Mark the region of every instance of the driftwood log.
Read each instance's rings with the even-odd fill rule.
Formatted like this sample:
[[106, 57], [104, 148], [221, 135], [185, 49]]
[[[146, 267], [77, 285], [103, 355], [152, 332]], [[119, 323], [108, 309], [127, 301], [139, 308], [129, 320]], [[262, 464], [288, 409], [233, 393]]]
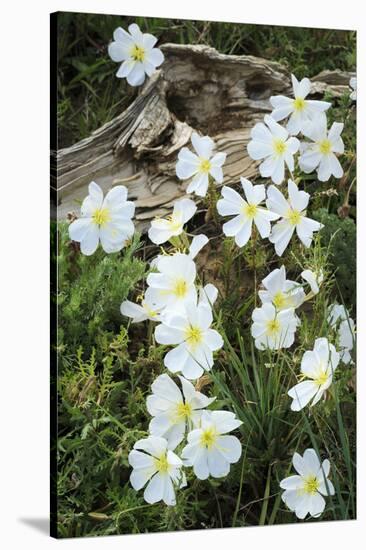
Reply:
[[[86, 196], [88, 183], [94, 179], [105, 191], [115, 184], [123, 184], [129, 189], [129, 197], [136, 202], [136, 218], [139, 228], [143, 230], [154, 216], [167, 214], [171, 209], [173, 202], [184, 194], [187, 183], [179, 181], [175, 174], [175, 166], [179, 149], [188, 144], [193, 130], [210, 135], [216, 142], [217, 150], [227, 152], [227, 160], [224, 166], [224, 184], [237, 183], [240, 175], [250, 178], [256, 174], [256, 164], [248, 155], [246, 149], [252, 126], [271, 110], [269, 99], [272, 94], [291, 94], [290, 73], [278, 63], [251, 56], [224, 55], [207, 46], [167, 44], [161, 47], [165, 55], [165, 61], [161, 69], [145, 82], [134, 101], [125, 111], [81, 141], [71, 147], [51, 152], [51, 182], [57, 202], [57, 219], [65, 218], [68, 212], [78, 210], [78, 202]], [[312, 80], [312, 97], [320, 97], [329, 89], [337, 97], [348, 88], [350, 74], [337, 71], [324, 71]]]

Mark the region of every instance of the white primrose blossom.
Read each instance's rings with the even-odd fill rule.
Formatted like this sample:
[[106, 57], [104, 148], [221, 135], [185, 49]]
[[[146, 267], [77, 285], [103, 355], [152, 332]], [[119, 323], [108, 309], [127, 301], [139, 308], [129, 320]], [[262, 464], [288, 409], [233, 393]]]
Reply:
[[108, 51], [109, 55], [114, 62], [123, 62], [115, 75], [119, 78], [127, 78], [127, 82], [132, 86], [140, 86], [145, 80], [145, 75], [151, 76], [157, 67], [161, 65], [164, 60], [164, 56], [160, 49], [154, 47], [158, 39], [150, 34], [141, 32], [138, 25], [134, 23], [128, 27], [129, 33], [120, 27], [115, 30], [113, 35], [114, 41], [109, 44]]
[[123, 186], [117, 186], [111, 189], [104, 198], [102, 189], [95, 182], [91, 182], [88, 187], [89, 194], [84, 200], [81, 206], [81, 217], [73, 221], [69, 227], [69, 235], [72, 240], [80, 243], [80, 249], [83, 254], [88, 256], [93, 254], [100, 243], [105, 252], [110, 253], [118, 252], [124, 247], [126, 242], [134, 234], [134, 225], [131, 219], [134, 215], [135, 207], [134, 203], [127, 200], [127, 189]]
[[276, 350], [292, 346], [299, 321], [295, 313], [293, 308], [277, 311], [275, 307], [272, 303], [265, 303], [259, 308], [255, 308], [252, 314], [253, 323], [251, 329], [251, 333], [255, 341], [256, 348], [260, 350], [269, 349]]
[[169, 449], [175, 449], [183, 439], [186, 431], [198, 426], [201, 418], [203, 409], [213, 402], [216, 398], [209, 398], [195, 390], [194, 386], [183, 377], [179, 377], [182, 387], [183, 394], [175, 382], [166, 374], [161, 374], [153, 383], [151, 387], [153, 393], [147, 397], [146, 403], [148, 412], [153, 418], [149, 425], [149, 430], [152, 435], [163, 437], [167, 440]]
[[270, 97], [270, 103], [274, 109], [271, 114], [272, 118], [278, 122], [290, 116], [286, 128], [290, 134], [295, 135], [303, 131], [304, 124], [315, 119], [319, 113], [326, 111], [331, 105], [329, 102], [313, 100], [307, 100], [306, 98], [310, 91], [311, 87], [311, 83], [308, 78], [304, 78], [299, 82], [294, 75], [291, 75], [292, 81], [294, 98], [289, 98], [282, 95]]
[[140, 304], [136, 303], [126, 300], [121, 304], [120, 310], [122, 315], [132, 318], [132, 323], [136, 323], [141, 322], [148, 319], [152, 321], [158, 321], [160, 317], [160, 308], [156, 307], [156, 306], [151, 297], [151, 290], [147, 289], [143, 298]]
[[324, 275], [322, 270], [318, 271], [319, 272], [314, 272], [308, 269], [307, 269], [303, 271], [302, 270], [301, 276], [309, 285], [311, 289], [312, 294], [315, 295], [319, 293], [320, 286], [322, 285], [324, 279]]
[[191, 379], [197, 379], [203, 374], [204, 370], [210, 370], [214, 364], [213, 353], [223, 346], [223, 340], [220, 334], [215, 330], [210, 328], [213, 321], [212, 311], [210, 306], [202, 302], [197, 305], [191, 302], [185, 304], [185, 311], [180, 314], [173, 312], [162, 317], [162, 323], [155, 328], [155, 338], [158, 343], [166, 345], [175, 345], [177, 346], [166, 354], [164, 358], [164, 364], [170, 372], [175, 373], [181, 371], [184, 377]]
[[161, 309], [166, 308], [178, 312], [184, 311], [184, 307], [187, 302], [197, 302], [197, 293], [195, 285], [196, 271], [196, 267], [194, 261], [186, 254], [178, 252], [170, 256], [160, 255], [153, 266], [158, 270], [158, 273], [150, 273], [147, 278], [147, 284], [149, 285], [151, 298], [157, 308]]
[[291, 173], [294, 169], [294, 154], [298, 151], [300, 144], [299, 140], [294, 137], [289, 137], [288, 131], [280, 125], [269, 115], [265, 115], [264, 122], [257, 123], [251, 131], [251, 140], [248, 144], [247, 149], [250, 156], [255, 160], [266, 159], [259, 165], [259, 170], [262, 177], [270, 177], [274, 183], [278, 185], [282, 183], [285, 177], [285, 162]]
[[353, 90], [350, 95], [350, 99], [354, 101], [358, 100], [357, 99], [357, 78], [355, 77], [351, 77], [349, 84], [351, 88]]
[[258, 293], [262, 303], [272, 303], [278, 311], [285, 309], [299, 307], [303, 302], [305, 298], [303, 287], [294, 281], [286, 279], [286, 270], [284, 265], [278, 269], [274, 269], [266, 278], [262, 280], [262, 284], [266, 290], [259, 290]]
[[332, 483], [328, 478], [330, 470], [330, 463], [327, 458], [321, 464], [317, 455], [314, 449], [307, 449], [302, 456], [296, 452], [293, 457], [293, 465], [298, 475], [293, 475], [286, 478], [280, 482], [280, 487], [285, 490], [282, 496], [282, 500], [288, 507], [300, 519], [304, 519], [308, 513], [315, 518], [320, 516], [324, 510], [325, 506], [325, 500], [322, 495], [327, 496], [334, 495], [334, 488]]
[[182, 461], [175, 453], [168, 449], [167, 441], [164, 438], [153, 436], [135, 442], [133, 450], [129, 454], [128, 460], [133, 469], [130, 478], [131, 485], [137, 491], [144, 487], [148, 483], [144, 491], [144, 500], [150, 504], [153, 504], [162, 500], [169, 506], [175, 505], [176, 503], [174, 486], [181, 487], [186, 486], [185, 476], [181, 471], [182, 465]]
[[335, 329], [338, 325], [338, 343], [340, 350], [340, 360], [345, 364], [354, 364], [350, 353], [353, 349], [355, 341], [355, 325], [354, 320], [350, 317], [348, 312], [344, 306], [334, 303], [329, 307], [327, 320], [331, 327]]
[[309, 200], [309, 194], [304, 191], [300, 191], [295, 183], [290, 178], [288, 181], [288, 199], [273, 185], [269, 187], [267, 194], [268, 198], [266, 202], [268, 209], [280, 215], [281, 219], [274, 224], [269, 240], [274, 244], [277, 255], [281, 256], [287, 247], [295, 230], [299, 238], [305, 247], [310, 247], [313, 237], [313, 232], [320, 230], [324, 226], [320, 223], [305, 216]]
[[176, 174], [178, 178], [184, 180], [194, 177], [187, 188], [186, 192], [195, 194], [202, 197], [206, 195], [209, 182], [209, 175], [217, 183], [222, 183], [223, 179], [223, 173], [222, 166], [226, 159], [226, 153], [219, 152], [214, 155], [214, 149], [215, 145], [213, 140], [207, 136], [200, 137], [195, 131], [190, 138], [195, 152], [190, 151], [187, 147], [183, 147], [178, 154], [178, 161], [176, 165]]
[[318, 338], [315, 342], [313, 350], [305, 352], [302, 358], [301, 365], [301, 372], [303, 376], [309, 379], [301, 382], [289, 390], [288, 394], [293, 400], [291, 404], [291, 410], [296, 411], [300, 411], [311, 401], [310, 407], [315, 405], [321, 398], [332, 382], [333, 374], [339, 363], [340, 355], [336, 350], [334, 346], [328, 342], [327, 338]]
[[244, 178], [240, 178], [245, 198], [242, 198], [240, 194], [231, 188], [224, 186], [221, 191], [222, 197], [217, 203], [217, 209], [220, 215], [225, 216], [236, 216], [223, 225], [223, 231], [226, 236], [234, 236], [236, 244], [241, 247], [247, 243], [251, 236], [253, 222], [257, 228], [261, 237], [266, 239], [269, 235], [271, 230], [271, 222], [278, 219], [279, 215], [272, 212], [263, 207], [259, 206], [266, 199], [266, 194], [264, 185], [254, 185], [248, 180]]
[[332, 175], [337, 178], [343, 177], [343, 170], [336, 154], [344, 154], [344, 144], [340, 136], [344, 126], [343, 123], [334, 122], [328, 133], [327, 128], [327, 121], [325, 115], [319, 117], [314, 121], [306, 125], [303, 131], [304, 136], [308, 137], [313, 143], [302, 143], [299, 164], [300, 168], [306, 173], [310, 173], [317, 169], [317, 176], [320, 181], [327, 181]]
[[185, 466], [193, 466], [193, 470], [195, 474], [199, 479], [203, 480], [207, 479], [210, 475], [215, 478], [220, 478], [226, 476], [230, 470], [230, 464], [238, 462], [240, 458], [242, 450], [240, 442], [234, 435], [225, 435], [239, 427], [242, 423], [240, 420], [236, 419], [235, 414], [228, 411], [204, 411], [201, 418], [201, 424], [199, 428], [195, 429], [188, 434], [188, 443], [184, 448], [181, 454]]
[[172, 237], [180, 235], [183, 231], [183, 226], [192, 218], [198, 208], [191, 199], [186, 198], [176, 201], [174, 204], [172, 215], [165, 219], [163, 218], [156, 218], [151, 222], [151, 226], [148, 232], [148, 236], [152, 242], [159, 245], [167, 241]]

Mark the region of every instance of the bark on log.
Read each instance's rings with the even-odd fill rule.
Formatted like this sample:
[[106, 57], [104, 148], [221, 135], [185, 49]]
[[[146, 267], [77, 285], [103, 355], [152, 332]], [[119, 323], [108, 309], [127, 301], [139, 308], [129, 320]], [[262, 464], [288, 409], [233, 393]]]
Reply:
[[[51, 152], [51, 182], [57, 201], [57, 219], [64, 219], [68, 212], [78, 210], [78, 202], [86, 196], [88, 183], [94, 179], [105, 191], [117, 183], [126, 185], [130, 198], [136, 202], [136, 218], [140, 230], [145, 228], [153, 217], [167, 213], [176, 199], [184, 195], [187, 184], [179, 181], [175, 174], [175, 166], [179, 149], [188, 144], [193, 130], [212, 136], [217, 145], [217, 150], [227, 152], [227, 160], [224, 167], [224, 184], [235, 184], [241, 174], [249, 178], [257, 175], [256, 164], [247, 154], [246, 149], [252, 126], [271, 110], [269, 99], [272, 94], [291, 94], [290, 74], [282, 65], [258, 57], [225, 55], [208, 46], [167, 44], [161, 47], [165, 55], [165, 63], [144, 85], [131, 105], [121, 114], [97, 130], [89, 137], [68, 148]], [[351, 75], [337, 72], [326, 72], [313, 79], [312, 88], [313, 98], [329, 89], [337, 96], [345, 90]]]

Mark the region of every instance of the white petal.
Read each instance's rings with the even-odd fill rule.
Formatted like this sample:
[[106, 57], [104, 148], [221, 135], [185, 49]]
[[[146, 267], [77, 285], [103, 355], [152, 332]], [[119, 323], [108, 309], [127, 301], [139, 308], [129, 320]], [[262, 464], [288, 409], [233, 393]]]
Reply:
[[108, 47], [108, 53], [111, 59], [115, 62], [120, 62], [126, 60], [130, 57], [129, 51], [131, 47], [132, 43], [116, 41], [110, 43]]
[[216, 330], [210, 329], [205, 333], [205, 341], [206, 343], [212, 351], [215, 351], [223, 347], [224, 342], [221, 336]]
[[164, 360], [164, 365], [173, 373], [177, 372], [182, 371], [185, 376], [189, 378], [185, 373], [185, 366], [189, 359], [189, 354], [187, 350], [185, 343], [179, 345], [175, 348], [171, 350], [165, 355]]
[[242, 451], [242, 447], [240, 442], [238, 438], [234, 436], [229, 435], [226, 435], [218, 437], [216, 445], [217, 445], [219, 451], [225, 458], [229, 463], [236, 463], [240, 458]]
[[153, 48], [152, 50], [148, 52], [147, 57], [148, 62], [153, 66], [156, 68], [160, 66], [164, 61], [164, 56], [162, 52], [159, 48]]
[[85, 237], [88, 232], [90, 227], [93, 223], [90, 218], [80, 218], [75, 220], [70, 224], [69, 228], [69, 235], [70, 239], [74, 241], [79, 242]]
[[213, 447], [213, 448], [207, 450], [207, 456], [209, 472], [212, 477], [217, 478], [225, 477], [229, 473], [230, 469], [230, 464], [225, 458], [219, 451], [219, 450]]
[[136, 62], [135, 61], [130, 59], [126, 59], [119, 68], [116, 74], [117, 78], [126, 78], [130, 73], [134, 67]]
[[312, 381], [303, 381], [298, 384], [289, 390], [288, 395], [294, 400], [291, 404], [291, 410], [296, 411], [303, 409], [318, 392], [318, 386]]
[[155, 457], [161, 457], [162, 454], [164, 454], [167, 448], [167, 443], [165, 439], [160, 437], [151, 436], [137, 441], [134, 445], [134, 449], [141, 450], [145, 451]]
[[189, 249], [189, 257], [193, 260], [202, 249], [208, 242], [209, 240], [207, 236], [203, 234], [199, 234], [201, 235], [194, 236], [191, 242]]
[[299, 190], [296, 184], [290, 179], [288, 181], [288, 187], [289, 201], [292, 207], [300, 212], [306, 209], [309, 201], [310, 195], [304, 191]]
[[144, 492], [144, 497], [145, 501], [151, 504], [158, 502], [163, 499], [165, 487], [165, 481], [168, 476], [167, 474], [163, 475], [159, 473], [156, 473], [147, 486]]
[[208, 187], [208, 181], [209, 183], [208, 174], [206, 173], [198, 173], [193, 179], [192, 181], [187, 188], [187, 193], [191, 193], [193, 192], [197, 195], [202, 197], [206, 195]]
[[84, 234], [83, 239], [80, 243], [80, 249], [83, 254], [88, 256], [93, 254], [96, 250], [98, 246], [99, 242], [99, 229], [97, 225], [93, 223], [89, 227], [88, 231]]
[[289, 208], [289, 204], [282, 193], [274, 186], [272, 184], [267, 191], [267, 199], [266, 204], [268, 209], [282, 216], [287, 214]]
[[165, 324], [161, 324], [156, 327], [155, 332], [155, 337], [156, 341], [160, 344], [171, 345], [179, 344], [184, 341], [184, 331], [182, 330], [171, 327]]
[[139, 62], [136, 62], [130, 73], [128, 74], [127, 78], [127, 82], [132, 86], [138, 86], [142, 84], [144, 82], [145, 78], [145, 72], [143, 66], [143, 64]]
[[147, 315], [143, 307], [138, 304], [134, 303], [130, 301], [126, 300], [121, 305], [120, 310], [122, 315], [132, 318], [132, 323], [140, 322], [147, 319]]
[[246, 223], [244, 217], [240, 214], [229, 221], [223, 224], [223, 231], [226, 236], [235, 236], [241, 229], [245, 224]]
[[214, 142], [210, 137], [206, 136], [200, 136], [195, 132], [193, 132], [191, 138], [192, 144], [198, 156], [204, 159], [208, 159], [211, 157], [212, 151], [214, 147]]
[[247, 243], [251, 236], [252, 226], [252, 220], [248, 219], [242, 226], [238, 233], [236, 234], [235, 239], [236, 244], [240, 247], [242, 247]]

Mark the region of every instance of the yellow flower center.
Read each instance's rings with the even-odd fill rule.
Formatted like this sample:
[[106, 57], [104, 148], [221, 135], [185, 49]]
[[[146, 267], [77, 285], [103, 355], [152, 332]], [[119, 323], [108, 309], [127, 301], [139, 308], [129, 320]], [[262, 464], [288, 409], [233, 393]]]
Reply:
[[279, 309], [283, 308], [286, 304], [287, 299], [283, 292], [280, 291], [276, 293], [272, 301], [276, 308]]
[[257, 206], [252, 204], [248, 204], [243, 206], [243, 214], [252, 219], [256, 216], [257, 212]]
[[297, 210], [293, 209], [290, 209], [287, 215], [287, 217], [290, 223], [295, 226], [296, 225], [301, 221], [301, 212]]
[[315, 380], [315, 383], [320, 386], [326, 383], [328, 379], [328, 374], [326, 372], [322, 372]]
[[321, 154], [326, 155], [331, 153], [332, 149], [332, 145], [329, 139], [325, 139], [319, 142], [319, 150]]
[[105, 226], [111, 219], [110, 212], [108, 208], [103, 208], [99, 209], [96, 209], [92, 215], [92, 219], [94, 223], [101, 227]]
[[317, 491], [319, 486], [319, 482], [315, 476], [310, 476], [304, 480], [304, 489], [303, 489], [306, 494], [314, 495]]
[[217, 435], [214, 429], [215, 428], [209, 428], [205, 430], [203, 430], [200, 441], [202, 446], [204, 446], [208, 448], [208, 449], [212, 447], [217, 439]]
[[188, 327], [185, 332], [186, 337], [186, 341], [191, 348], [195, 348], [199, 343], [201, 343], [203, 338], [202, 331], [200, 328], [201, 327], [193, 326]]
[[200, 159], [199, 171], [202, 173], [208, 174], [211, 168], [211, 162], [207, 159]]
[[302, 111], [305, 107], [306, 103], [304, 99], [300, 97], [294, 100], [293, 106], [295, 111]]
[[131, 51], [131, 56], [134, 60], [135, 61], [143, 62], [145, 58], [146, 53], [144, 48], [140, 46], [136, 45], [134, 45]]
[[169, 465], [168, 463], [166, 454], [162, 454], [160, 458], [155, 458], [154, 460], [155, 466], [158, 471], [158, 472], [165, 473], [168, 471]]
[[279, 322], [277, 319], [273, 319], [273, 320], [268, 321], [266, 327], [267, 325], [267, 334], [271, 336], [273, 336], [277, 334], [280, 330], [281, 327]]
[[152, 309], [144, 302], [142, 305], [145, 310], [147, 315], [150, 317], [156, 317], [158, 312]]
[[172, 231], [176, 231], [180, 229], [182, 226], [182, 222], [179, 216], [169, 216], [168, 219], [170, 227], [170, 228]]
[[280, 155], [284, 154], [287, 148], [287, 145], [283, 140], [279, 139], [275, 139], [273, 142], [273, 147], [276, 155]]
[[177, 407], [176, 416], [176, 420], [179, 421], [190, 418], [192, 413], [192, 408], [190, 404], [188, 403], [180, 403]]
[[188, 290], [187, 288], [187, 284], [186, 280], [182, 279], [177, 279], [175, 282], [172, 292], [178, 298], [182, 298], [186, 295]]

